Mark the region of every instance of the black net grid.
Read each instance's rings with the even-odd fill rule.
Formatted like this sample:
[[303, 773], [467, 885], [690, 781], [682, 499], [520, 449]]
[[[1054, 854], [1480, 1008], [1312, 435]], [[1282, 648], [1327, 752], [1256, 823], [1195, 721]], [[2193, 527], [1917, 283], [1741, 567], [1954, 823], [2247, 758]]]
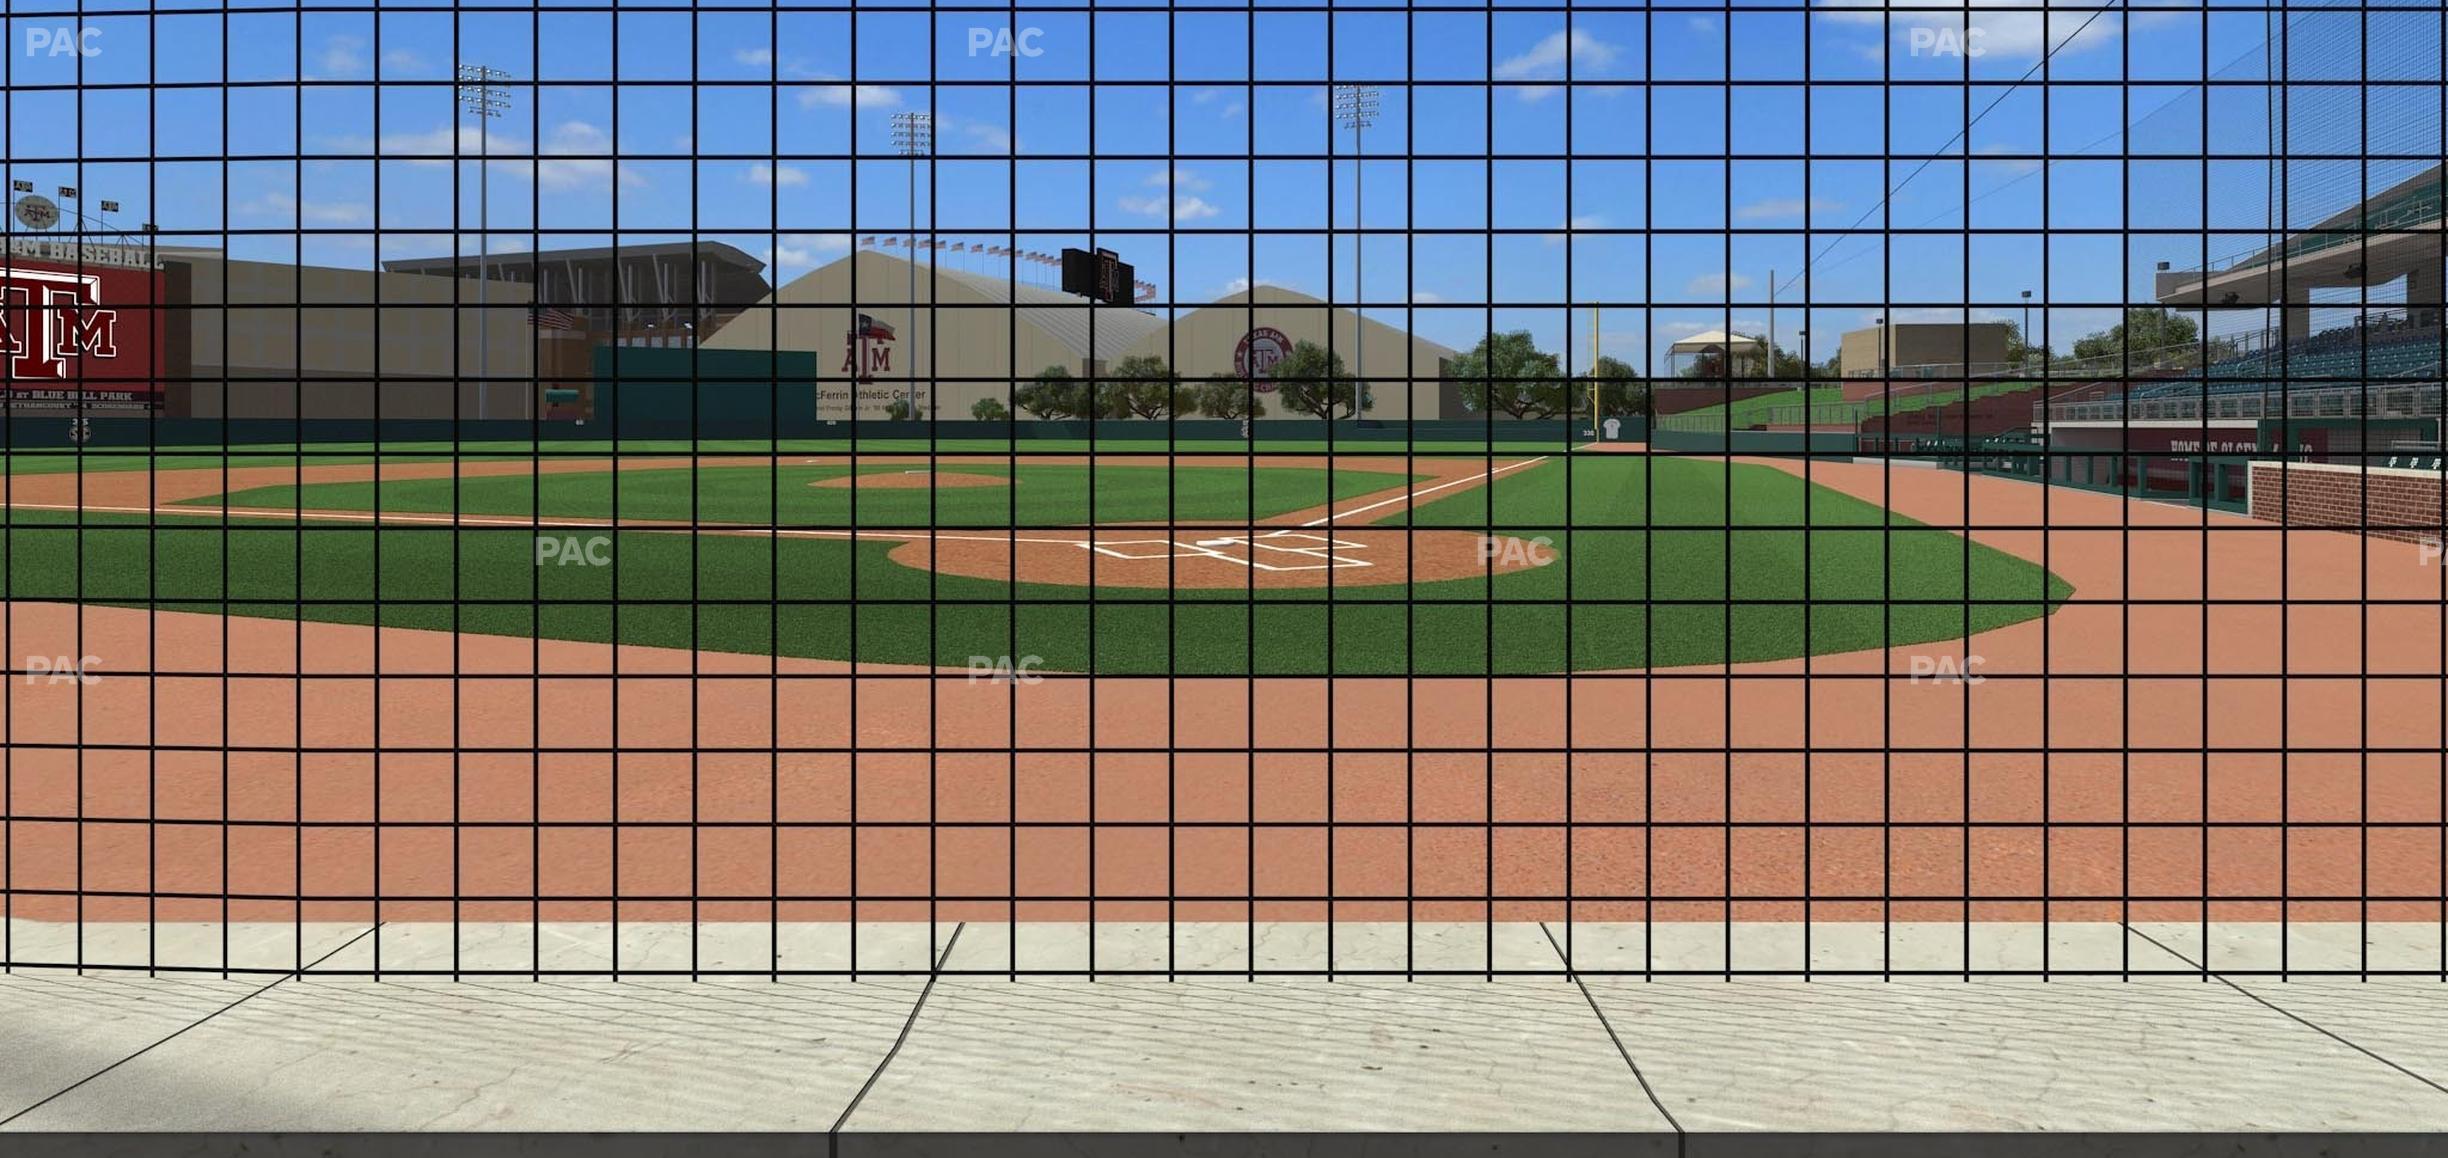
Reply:
[[25, 5], [6, 17], [5, 646], [10, 676], [0, 760], [0, 966], [224, 975], [1795, 975], [2448, 974], [2442, 457], [2443, 34], [2438, 6], [1305, 5]]

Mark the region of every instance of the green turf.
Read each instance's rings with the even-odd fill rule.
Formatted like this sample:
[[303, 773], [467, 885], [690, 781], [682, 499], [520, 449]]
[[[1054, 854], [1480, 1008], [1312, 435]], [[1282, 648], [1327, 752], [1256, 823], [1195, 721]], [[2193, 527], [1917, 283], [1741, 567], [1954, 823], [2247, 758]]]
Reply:
[[[1396, 488], [1421, 476], [1375, 470], [1274, 467], [1187, 467], [962, 464], [947, 470], [1017, 480], [1017, 485], [904, 489], [824, 487], [811, 484], [854, 473], [848, 466], [736, 467], [403, 480], [379, 483], [379, 505], [386, 512], [451, 512], [480, 515], [707, 522], [802, 527], [1044, 527], [1261, 519], [1369, 492]], [[378, 484], [363, 482], [251, 488], [226, 497], [231, 506], [280, 509], [375, 511]], [[860, 466], [858, 474], [892, 475], [925, 467], [895, 464]], [[187, 505], [219, 507], [222, 496], [187, 500]]]
[[317, 524], [304, 531], [278, 520], [165, 517], [150, 531], [135, 517], [89, 515], [80, 529], [63, 513], [14, 511], [2, 548], [8, 598], [87, 601], [178, 610], [828, 658], [963, 666], [971, 656], [1041, 656], [1040, 668], [1121, 674], [1514, 673], [1754, 660], [1944, 639], [2042, 614], [2071, 589], [2032, 565], [1761, 466], [1595, 456], [1540, 464], [1387, 521], [1437, 527], [1486, 527], [1551, 540], [1558, 564], [1487, 578], [1299, 592], [1098, 590], [974, 579], [903, 568], [886, 557], [894, 544], [628, 531], [611, 534], [611, 567], [537, 565], [534, 531]]

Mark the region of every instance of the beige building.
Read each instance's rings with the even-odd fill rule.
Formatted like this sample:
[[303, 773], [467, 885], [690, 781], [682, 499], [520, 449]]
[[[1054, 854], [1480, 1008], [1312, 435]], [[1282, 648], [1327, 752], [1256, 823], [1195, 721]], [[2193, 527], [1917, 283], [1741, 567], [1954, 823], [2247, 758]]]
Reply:
[[[2007, 365], [2009, 326], [2001, 321], [1976, 323], [1904, 323], [1873, 326], [1844, 333], [1840, 348], [1840, 374], [1847, 379], [1875, 379], [1887, 377], [1962, 377], [2000, 371]], [[1880, 350], [1882, 336], [1887, 347], [1884, 362]]]
[[[1263, 392], [1263, 368], [1300, 341], [1331, 347], [1351, 373], [1369, 380], [1371, 404], [1364, 417], [1386, 420], [1441, 417], [1445, 406], [1441, 398], [1447, 362], [1459, 356], [1457, 351], [1302, 293], [1280, 287], [1261, 285], [1196, 309], [1137, 343], [1128, 353], [1161, 356], [1184, 377], [1195, 381], [1217, 373], [1239, 375], [1247, 362], [1256, 361]], [[1269, 417], [1293, 417], [1278, 402], [1264, 399]]]
[[[197, 254], [171, 257], [191, 307], [186, 369], [169, 366], [164, 412], [172, 416], [251, 418], [522, 418], [532, 413], [523, 396], [535, 387], [539, 333], [527, 323], [532, 287], [498, 281], [486, 288], [487, 306], [477, 309], [478, 282], [429, 276], [233, 260]], [[546, 334], [548, 352], [566, 339]]]
[[[1085, 379], [1134, 354], [1159, 356], [1189, 381], [1254, 365], [1258, 374], [1299, 341], [1331, 342], [1355, 373], [1364, 354], [1374, 402], [1370, 418], [1435, 417], [1442, 363], [1456, 353], [1372, 320], [1362, 327], [1354, 313], [1292, 291], [1264, 286], [1188, 312], [1174, 322], [1133, 306], [1096, 303], [1049, 287], [907, 261], [881, 252], [863, 250], [793, 280], [702, 341], [716, 349], [815, 352], [823, 375], [816, 385], [820, 419], [882, 418], [893, 399], [916, 397], [921, 415], [966, 420], [979, 398], [1007, 401], [1014, 387], [1053, 365]], [[1269, 403], [1269, 416], [1281, 416], [1281, 406]]]

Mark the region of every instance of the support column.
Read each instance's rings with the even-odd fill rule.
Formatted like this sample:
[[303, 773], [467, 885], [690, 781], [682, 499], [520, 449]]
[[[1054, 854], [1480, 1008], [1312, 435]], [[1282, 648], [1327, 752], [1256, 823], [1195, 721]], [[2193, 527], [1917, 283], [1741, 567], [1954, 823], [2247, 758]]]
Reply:
[[2410, 319], [2418, 327], [2435, 325], [2440, 323], [2443, 305], [2442, 288], [2442, 272], [2439, 255], [2435, 254], [2424, 259], [2410, 271], [2407, 278], [2406, 297]]
[[2312, 311], [2310, 306], [2311, 286], [2292, 282], [2286, 289], [2287, 302], [2282, 309], [2284, 339], [2290, 343], [2300, 341], [2311, 336]]

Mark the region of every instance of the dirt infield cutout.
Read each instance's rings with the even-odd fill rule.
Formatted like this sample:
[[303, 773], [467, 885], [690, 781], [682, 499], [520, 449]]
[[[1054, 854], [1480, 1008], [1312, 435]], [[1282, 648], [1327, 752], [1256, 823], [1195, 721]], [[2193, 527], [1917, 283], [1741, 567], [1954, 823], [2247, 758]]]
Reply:
[[1329, 534], [1319, 529], [1262, 527], [1238, 532], [1216, 528], [1166, 533], [1148, 530], [1065, 531], [888, 532], [909, 538], [889, 555], [899, 565], [974, 578], [1078, 586], [1195, 589], [1289, 588], [1396, 584], [1482, 577], [1546, 565], [1556, 557], [1526, 541], [1469, 531], [1413, 528], [1337, 527]]
[[[1186, 540], [1164, 539], [1082, 542], [1080, 547], [1120, 559], [1210, 558], [1263, 571], [1293, 571], [1372, 567], [1377, 564], [1359, 555], [1367, 544], [1302, 531], [1286, 530], [1262, 534]], [[1125, 547], [1153, 547], [1154, 551], [1136, 553], [1117, 549]]]

